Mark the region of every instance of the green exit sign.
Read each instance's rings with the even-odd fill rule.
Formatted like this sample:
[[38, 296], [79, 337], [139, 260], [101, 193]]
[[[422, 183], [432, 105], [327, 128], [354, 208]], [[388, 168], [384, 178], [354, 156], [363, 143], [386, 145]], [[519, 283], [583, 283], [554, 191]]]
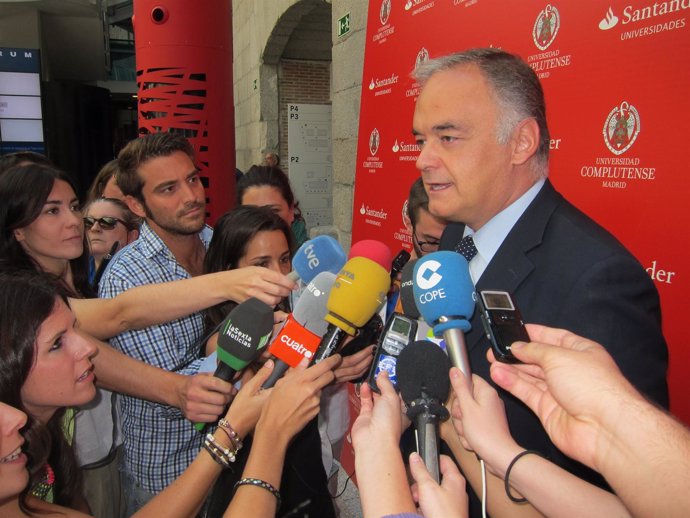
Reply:
[[349, 33], [350, 29], [350, 12], [349, 12], [343, 16], [344, 17], [339, 18], [337, 24], [338, 24], [337, 31], [337, 37], [341, 37]]

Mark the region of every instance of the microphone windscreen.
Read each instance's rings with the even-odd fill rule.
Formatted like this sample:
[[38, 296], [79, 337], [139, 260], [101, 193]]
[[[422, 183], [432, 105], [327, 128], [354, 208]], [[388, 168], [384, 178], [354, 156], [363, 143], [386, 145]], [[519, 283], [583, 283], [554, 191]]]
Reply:
[[[440, 251], [426, 255], [418, 260], [415, 266], [413, 275], [414, 285], [414, 298], [420, 313], [426, 322], [434, 328], [434, 334], [439, 336], [449, 329], [453, 328], [468, 331], [471, 327], [469, 321], [474, 311], [474, 285], [470, 276], [468, 263], [463, 256], [458, 253], [449, 251]], [[447, 317], [444, 322], [440, 322], [441, 317]]]
[[271, 336], [273, 328], [273, 308], [255, 298], [251, 298], [237, 306], [230, 312], [220, 327], [217, 345], [218, 360], [238, 371], [242, 369], [259, 355], [264, 346], [266, 346]]
[[382, 242], [375, 240], [362, 240], [352, 245], [348, 256], [350, 259], [356, 257], [365, 257], [377, 263], [388, 272], [390, 272], [392, 264], [392, 254], [390, 248]]
[[403, 268], [401, 273], [400, 292], [400, 298], [402, 306], [402, 313], [412, 319], [418, 319], [420, 314], [415, 301], [414, 292], [414, 284], [413, 277], [414, 269], [418, 259], [414, 259], [409, 261]]
[[398, 357], [396, 366], [397, 384], [403, 399], [408, 405], [413, 401], [420, 398], [434, 399], [442, 403], [448, 398], [450, 387], [449, 371], [452, 365], [447, 355], [434, 343], [424, 340], [414, 342], [403, 349]]
[[292, 268], [305, 283], [309, 283], [320, 273], [326, 271], [336, 273], [341, 270], [346, 262], [347, 257], [339, 242], [332, 237], [327, 235], [320, 235], [302, 244], [295, 254], [292, 260]]
[[330, 293], [336, 278], [336, 274], [329, 272], [321, 272], [308, 284], [296, 304], [293, 311], [293, 318], [304, 327], [316, 335], [321, 337], [325, 334], [328, 327], [328, 323], [325, 319], [328, 312], [327, 303]]
[[390, 277], [389, 272], [375, 262], [364, 257], [352, 257], [338, 274], [327, 302], [328, 314], [325, 318], [329, 322], [351, 335], [355, 334], [357, 328], [361, 328], [386, 301], [386, 295], [390, 287]]

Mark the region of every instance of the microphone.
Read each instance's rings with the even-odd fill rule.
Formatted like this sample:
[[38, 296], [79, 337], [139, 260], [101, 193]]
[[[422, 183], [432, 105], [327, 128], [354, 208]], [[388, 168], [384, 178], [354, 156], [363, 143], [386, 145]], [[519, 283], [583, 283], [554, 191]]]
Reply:
[[396, 277], [398, 273], [400, 273], [404, 267], [409, 261], [411, 257], [410, 253], [406, 250], [402, 249], [395, 257], [392, 261], [391, 272], [391, 277]]
[[427, 468], [436, 481], [440, 482], [439, 457], [439, 422], [448, 419], [449, 413], [443, 404], [448, 398], [450, 387], [449, 371], [451, 364], [446, 354], [436, 345], [427, 341], [417, 341], [402, 349], [397, 362], [397, 385], [408, 408], [406, 414], [414, 422], [417, 442], [417, 450], [424, 461]]
[[396, 307], [396, 310], [411, 318], [416, 319], [420, 319], [420, 314], [415, 301], [413, 287], [414, 283], [413, 279], [414, 269], [418, 259], [414, 259], [409, 261], [402, 269], [400, 285], [400, 308]]
[[[228, 314], [219, 328], [217, 347], [217, 356], [219, 361], [214, 376], [226, 381], [231, 381], [235, 374], [257, 358], [270, 339], [273, 328], [273, 308], [255, 298], [251, 298], [237, 306]], [[202, 431], [207, 423], [196, 423], [195, 427], [198, 431]]]
[[292, 260], [293, 271], [288, 274], [288, 277], [294, 281], [301, 279], [306, 285], [310, 282], [320, 273], [324, 271], [328, 271], [334, 274], [341, 270], [346, 262], [347, 258], [340, 244], [333, 237], [326, 235], [320, 235], [302, 244], [295, 254]]
[[342, 343], [347, 335], [353, 336], [357, 329], [365, 325], [378, 309], [386, 301], [386, 294], [390, 286], [390, 277], [388, 271], [376, 262], [365, 257], [352, 257], [338, 274], [327, 302], [327, 308], [328, 312], [325, 319], [329, 324], [328, 329], [321, 341], [313, 359], [312, 364], [318, 363], [333, 354]]
[[292, 314], [288, 316], [285, 324], [267, 350], [276, 358], [274, 369], [269, 377], [262, 386], [263, 390], [271, 387], [282, 377], [289, 367], [296, 367], [304, 357], [311, 359], [328, 327], [328, 323], [324, 319], [327, 313], [326, 302], [336, 278], [335, 274], [328, 272], [321, 272], [309, 283], [297, 303]]
[[[471, 329], [470, 319], [474, 311], [474, 285], [470, 276], [468, 264], [464, 257], [456, 252], [440, 251], [423, 256], [415, 265], [413, 278], [414, 282], [413, 289], [417, 308], [427, 323], [433, 327], [434, 336], [443, 336], [452, 364], [462, 371], [469, 383], [471, 383], [471, 372], [464, 334]], [[448, 295], [451, 291], [453, 296]]]
[[389, 247], [380, 241], [374, 240], [362, 240], [352, 245], [348, 258], [351, 259], [355, 257], [365, 257], [377, 263], [388, 272], [391, 270], [392, 264], [392, 254]]

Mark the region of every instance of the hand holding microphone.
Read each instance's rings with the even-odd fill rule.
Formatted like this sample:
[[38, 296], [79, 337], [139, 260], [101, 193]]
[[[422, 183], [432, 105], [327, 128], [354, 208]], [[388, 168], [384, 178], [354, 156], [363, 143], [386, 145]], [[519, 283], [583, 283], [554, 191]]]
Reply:
[[[239, 305], [230, 312], [219, 328], [217, 347], [218, 365], [213, 376], [229, 382], [236, 373], [244, 368], [261, 354], [262, 350], [267, 344], [273, 329], [273, 309], [257, 299], [251, 298]], [[196, 423], [195, 428], [200, 431], [204, 429], [205, 423]]]

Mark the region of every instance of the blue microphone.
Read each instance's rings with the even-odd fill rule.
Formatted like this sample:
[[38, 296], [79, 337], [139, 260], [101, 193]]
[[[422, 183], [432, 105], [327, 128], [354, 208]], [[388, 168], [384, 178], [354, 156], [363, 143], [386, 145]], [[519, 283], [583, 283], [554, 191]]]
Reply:
[[413, 276], [413, 291], [417, 308], [424, 319], [432, 328], [435, 336], [444, 338], [449, 356], [453, 365], [459, 368], [471, 384], [471, 372], [464, 334], [472, 328], [470, 322], [475, 306], [474, 293], [475, 289], [469, 271], [468, 263], [462, 255], [449, 251], [440, 251], [424, 255], [415, 265]]
[[341, 270], [347, 261], [347, 256], [338, 241], [327, 235], [320, 235], [304, 243], [297, 251], [292, 260], [293, 271], [287, 276], [296, 282], [299, 278], [306, 284], [310, 283], [319, 273], [326, 271], [336, 274]]

